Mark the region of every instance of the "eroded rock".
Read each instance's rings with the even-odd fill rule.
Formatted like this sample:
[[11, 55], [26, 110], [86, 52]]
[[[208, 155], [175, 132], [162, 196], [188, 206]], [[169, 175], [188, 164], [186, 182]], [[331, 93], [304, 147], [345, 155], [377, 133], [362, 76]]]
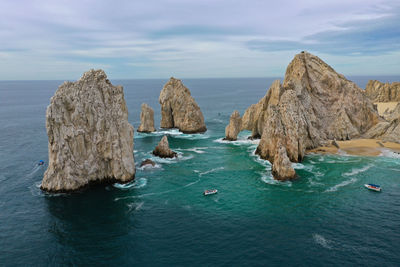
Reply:
[[139, 126], [137, 131], [140, 132], [148, 133], [155, 132], [156, 130], [154, 126], [154, 113], [153, 109], [149, 106], [147, 104], [143, 103], [141, 106], [141, 112], [140, 116], [141, 122], [140, 126]]
[[383, 83], [376, 80], [370, 80], [367, 85], [365, 90], [365, 94], [374, 102], [396, 102], [400, 101], [400, 82], [387, 83]]
[[57, 192], [71, 191], [79, 189], [93, 182], [114, 182], [125, 183], [134, 179], [135, 169], [133, 154], [133, 127], [128, 121], [128, 112], [124, 97], [122, 86], [112, 86], [103, 70], [91, 70], [83, 74], [80, 80], [73, 82], [64, 82], [58, 89], [50, 101], [46, 114], [46, 126], [48, 137], [49, 164], [42, 181], [41, 188], [46, 191]]
[[203, 115], [199, 107], [191, 95], [189, 89], [184, 86], [181, 80], [171, 77], [169, 81], [164, 86], [160, 94], [159, 99], [161, 106], [161, 128], [178, 128], [181, 132], [188, 133], [202, 133], [207, 130], [204, 121]]
[[140, 165], [140, 167], [142, 167], [148, 165], [155, 166], [156, 164], [155, 162], [150, 159], [146, 159], [142, 161]]
[[177, 153], [173, 151], [169, 148], [169, 144], [167, 136], [164, 135], [159, 143], [156, 147], [153, 152], [154, 155], [163, 158], [173, 158], [177, 156]]
[[238, 134], [241, 130], [242, 124], [242, 120], [238, 111], [236, 109], [231, 115], [229, 125], [227, 125], [225, 129], [225, 133], [226, 137], [224, 139], [226, 140], [233, 141], [237, 140], [237, 136]]

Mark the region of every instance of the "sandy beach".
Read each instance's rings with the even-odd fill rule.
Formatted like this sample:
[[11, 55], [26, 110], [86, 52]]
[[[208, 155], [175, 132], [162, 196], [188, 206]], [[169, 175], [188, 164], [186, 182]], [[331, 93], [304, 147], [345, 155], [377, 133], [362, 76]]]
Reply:
[[331, 144], [331, 145], [320, 147], [307, 151], [307, 153], [313, 153], [332, 154], [345, 153], [350, 155], [371, 156], [377, 156], [381, 154], [385, 150], [389, 150], [395, 152], [400, 153], [400, 144], [392, 142], [386, 142], [381, 140], [371, 139], [353, 139], [355, 140], [341, 141], [337, 141], [339, 148]]

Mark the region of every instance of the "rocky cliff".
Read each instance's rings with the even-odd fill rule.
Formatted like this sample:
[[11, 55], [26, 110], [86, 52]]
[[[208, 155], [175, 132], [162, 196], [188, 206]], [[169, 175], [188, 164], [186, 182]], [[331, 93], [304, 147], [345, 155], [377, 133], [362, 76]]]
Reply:
[[365, 90], [365, 94], [374, 102], [396, 102], [400, 101], [400, 82], [387, 83], [383, 83], [376, 80], [370, 80], [367, 85]]
[[268, 160], [274, 165], [272, 171], [276, 179], [290, 179], [295, 177], [294, 171], [288, 162], [301, 162], [307, 150], [318, 146], [330, 139], [345, 140], [361, 136], [378, 123], [380, 119], [373, 105], [360, 88], [333, 69], [319, 58], [307, 52], [303, 52], [295, 56], [287, 68], [283, 84], [278, 81], [274, 82], [266, 95], [256, 104], [249, 107], [243, 117], [242, 128], [251, 130], [253, 136], [262, 136], [256, 151], [261, 157]]
[[161, 128], [176, 128], [185, 133], [201, 133], [207, 131], [204, 121], [203, 115], [199, 107], [191, 95], [189, 89], [184, 86], [181, 80], [176, 79], [172, 77], [164, 86], [160, 94], [159, 99], [161, 106], [161, 113], [162, 117], [161, 122]]
[[148, 133], [156, 131], [155, 127], [154, 126], [154, 113], [153, 109], [149, 106], [147, 104], [143, 103], [141, 106], [141, 112], [140, 116], [141, 122], [140, 126], [139, 126], [137, 131], [139, 132], [143, 132]]
[[235, 110], [230, 117], [230, 121], [229, 125], [227, 125], [225, 129], [225, 133], [226, 137], [224, 139], [226, 140], [233, 141], [237, 140], [238, 133], [241, 131], [242, 124], [242, 120], [238, 111], [236, 110]]
[[46, 114], [46, 126], [48, 137], [49, 164], [42, 181], [41, 188], [46, 191], [59, 192], [76, 190], [93, 182], [119, 182], [124, 183], [134, 179], [135, 169], [133, 154], [133, 127], [128, 121], [128, 112], [124, 97], [122, 86], [112, 86], [103, 70], [91, 70], [83, 74], [80, 80], [73, 82], [64, 82], [58, 89], [50, 101]]

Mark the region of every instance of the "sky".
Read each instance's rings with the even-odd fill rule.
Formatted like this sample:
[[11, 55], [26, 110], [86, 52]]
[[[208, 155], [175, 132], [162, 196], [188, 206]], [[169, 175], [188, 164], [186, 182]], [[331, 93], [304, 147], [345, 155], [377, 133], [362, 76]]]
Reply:
[[244, 1], [230, 0], [164, 0], [115, 0], [111, 1], [99, 0], [0, 0], [0, 80], [40, 80], [77, 79], [86, 71], [92, 68], [105, 70], [110, 79], [165, 78], [173, 76], [178, 78], [231, 77], [283, 77], [286, 68], [295, 54], [305, 50], [318, 56], [343, 75], [400, 75], [400, 0], [394, 0], [288, 0], [270, 1], [248, 0]]

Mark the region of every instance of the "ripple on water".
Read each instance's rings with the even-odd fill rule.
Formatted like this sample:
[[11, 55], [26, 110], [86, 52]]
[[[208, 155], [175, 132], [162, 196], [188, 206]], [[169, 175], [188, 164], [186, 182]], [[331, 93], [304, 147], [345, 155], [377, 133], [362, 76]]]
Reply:
[[137, 189], [145, 187], [147, 184], [147, 179], [145, 178], [138, 178], [140, 179], [135, 179], [134, 181], [124, 184], [115, 183], [114, 182], [113, 187], [123, 190], [129, 190], [134, 188]]
[[314, 233], [313, 235], [313, 239], [316, 244], [320, 245], [325, 248], [328, 249], [332, 249], [332, 242], [321, 235], [319, 234]]

